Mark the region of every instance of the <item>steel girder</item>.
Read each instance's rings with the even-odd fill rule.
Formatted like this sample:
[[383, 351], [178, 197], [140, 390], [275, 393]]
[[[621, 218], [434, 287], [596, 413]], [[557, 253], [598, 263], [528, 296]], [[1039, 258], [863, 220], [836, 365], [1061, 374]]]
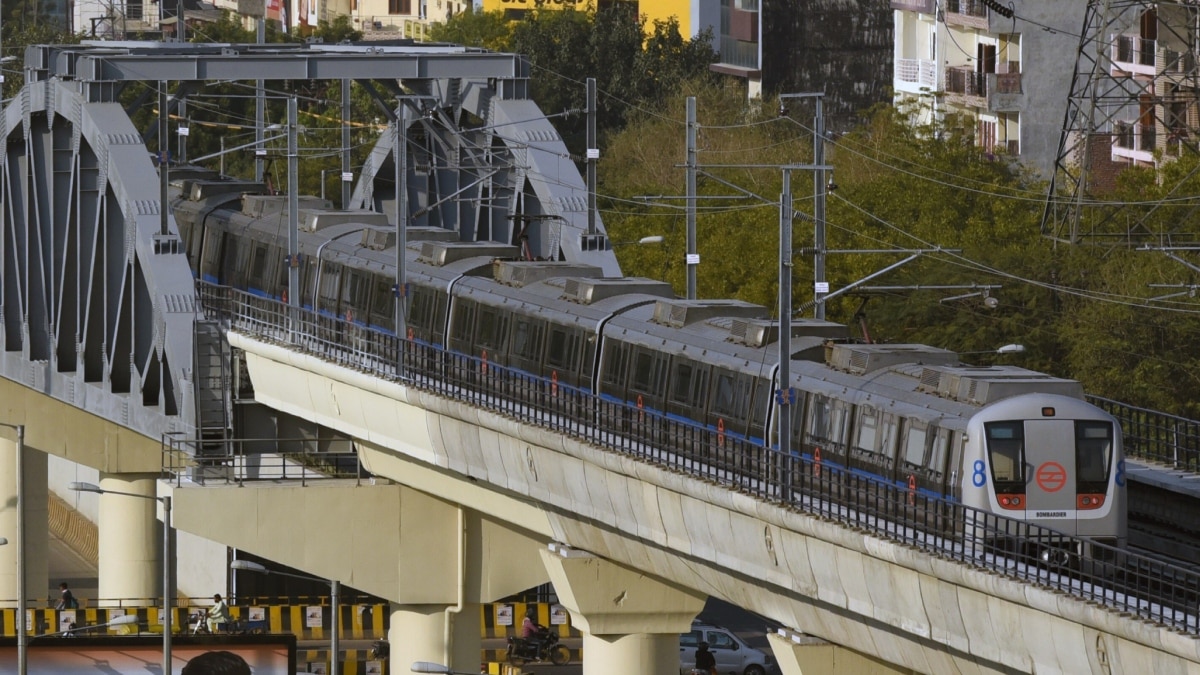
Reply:
[[195, 417], [192, 387], [194, 288], [187, 260], [173, 234], [161, 235], [157, 171], [138, 131], [117, 103], [88, 102], [73, 83], [52, 79], [28, 84], [0, 115], [5, 148], [0, 165], [0, 375], [154, 438], [171, 431], [194, 436]]
[[[1194, 152], [1200, 145], [1200, 130], [1196, 117], [1200, 104], [1200, 30], [1200, 6], [1193, 0], [1088, 0], [1085, 12], [1054, 173], [1051, 177], [1042, 223], [1042, 234], [1065, 243], [1101, 243], [1126, 246], [1152, 244], [1195, 245], [1200, 239], [1189, 210], [1186, 217], [1173, 216], [1168, 226], [1149, 223], [1156, 208], [1137, 212], [1118, 202], [1103, 199], [1118, 168], [1110, 156], [1123, 134], [1148, 155], [1155, 151], [1168, 154], [1147, 160], [1159, 164], [1171, 153]], [[1133, 61], [1147, 70], [1143, 72], [1128, 72]]]

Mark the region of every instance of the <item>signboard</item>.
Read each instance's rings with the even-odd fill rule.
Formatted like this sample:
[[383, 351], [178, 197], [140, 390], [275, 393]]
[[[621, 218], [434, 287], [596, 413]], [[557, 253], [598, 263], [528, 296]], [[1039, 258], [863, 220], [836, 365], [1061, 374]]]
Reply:
[[[30, 640], [28, 644], [27, 672], [31, 675], [111, 675], [115, 673], [159, 672], [162, 656], [162, 635], [147, 634], [122, 636], [81, 634], [74, 637], [43, 637]], [[217, 651], [229, 652], [248, 665], [254, 675], [291, 675], [296, 672], [296, 640], [295, 635], [198, 637], [176, 635], [172, 641], [173, 675], [179, 675], [191, 661]], [[15, 636], [0, 637], [0, 675], [17, 675], [17, 648]]]
[[496, 625], [501, 626], [509, 626], [513, 625], [513, 605], [502, 604], [496, 606]]

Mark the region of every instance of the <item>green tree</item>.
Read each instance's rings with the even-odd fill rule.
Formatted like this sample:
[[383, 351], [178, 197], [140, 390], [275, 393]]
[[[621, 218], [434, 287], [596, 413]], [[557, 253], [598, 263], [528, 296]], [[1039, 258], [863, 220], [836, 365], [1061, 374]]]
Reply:
[[443, 23], [434, 24], [430, 30], [430, 37], [433, 41], [450, 43], [502, 52], [511, 51], [511, 22], [504, 17], [503, 11], [482, 12], [469, 7], [466, 11], [458, 13]]

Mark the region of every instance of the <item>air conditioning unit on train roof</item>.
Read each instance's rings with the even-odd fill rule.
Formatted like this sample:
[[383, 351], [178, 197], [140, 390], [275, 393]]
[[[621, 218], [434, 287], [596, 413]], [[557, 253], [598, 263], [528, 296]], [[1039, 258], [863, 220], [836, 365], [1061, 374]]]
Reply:
[[1027, 393], [1051, 393], [1082, 399], [1084, 392], [1081, 383], [1014, 366], [1001, 366], [981, 367], [957, 365], [953, 366], [927, 366], [922, 371], [918, 390], [964, 403], [983, 405], [1006, 398]]
[[396, 236], [396, 232], [390, 229], [370, 228], [364, 228], [361, 235], [360, 246], [371, 250], [380, 251], [395, 245]]
[[715, 299], [709, 300], [663, 299], [656, 302], [652, 320], [656, 323], [676, 328], [680, 328], [695, 323], [717, 317], [766, 318], [769, 313], [765, 307], [737, 300]]
[[207, 179], [205, 180], [188, 180], [183, 183], [182, 193], [188, 195], [189, 201], [200, 201], [216, 195], [227, 194], [266, 193], [266, 185], [260, 182], [240, 180], [227, 180]]
[[[281, 195], [246, 194], [242, 199], [242, 214], [256, 218], [274, 214], [286, 213], [288, 206], [288, 195]], [[298, 209], [323, 209], [327, 210], [333, 208], [332, 202], [317, 197], [307, 196], [298, 196]]]
[[916, 363], [950, 365], [958, 362], [958, 354], [952, 351], [920, 344], [831, 344], [827, 356], [828, 366], [856, 374], [863, 374], [898, 365]]
[[494, 278], [497, 282], [511, 286], [520, 287], [550, 278], [561, 277], [603, 277], [603, 270], [599, 267], [570, 262], [542, 261], [496, 260], [493, 265]]
[[457, 261], [473, 257], [500, 258], [513, 258], [520, 254], [519, 247], [496, 242], [480, 241], [421, 241], [419, 260], [435, 266], [444, 266]]
[[302, 209], [300, 213], [299, 226], [302, 231], [315, 232], [328, 227], [350, 223], [376, 227], [387, 227], [389, 223], [386, 214], [376, 212], [368, 210], [342, 210]]
[[563, 298], [579, 304], [588, 305], [610, 297], [629, 294], [641, 294], [669, 298], [674, 298], [674, 292], [669, 283], [645, 278], [571, 278], [566, 280]]
[[[778, 342], [780, 324], [776, 319], [744, 318], [734, 318], [730, 327], [731, 341], [753, 347], [760, 347]], [[849, 337], [849, 329], [844, 325], [817, 319], [794, 319], [791, 323], [791, 338], [808, 337], [817, 337], [825, 339], [845, 339]]]
[[453, 230], [440, 227], [428, 226], [421, 226], [417, 227], [411, 226], [405, 229], [406, 240], [409, 242], [424, 241], [459, 241], [461, 235], [457, 230]]

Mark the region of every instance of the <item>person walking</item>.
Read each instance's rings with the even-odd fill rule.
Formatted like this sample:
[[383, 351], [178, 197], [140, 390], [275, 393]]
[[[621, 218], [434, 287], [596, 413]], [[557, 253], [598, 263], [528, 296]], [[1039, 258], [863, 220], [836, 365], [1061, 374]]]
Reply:
[[698, 644], [698, 648], [695, 654], [695, 666], [694, 673], [698, 671], [706, 674], [717, 675], [715, 657], [709, 649], [708, 643], [703, 641]]
[[60, 598], [55, 607], [56, 610], [78, 609], [78, 602], [69, 588], [67, 582], [63, 582], [59, 584], [60, 594]]

